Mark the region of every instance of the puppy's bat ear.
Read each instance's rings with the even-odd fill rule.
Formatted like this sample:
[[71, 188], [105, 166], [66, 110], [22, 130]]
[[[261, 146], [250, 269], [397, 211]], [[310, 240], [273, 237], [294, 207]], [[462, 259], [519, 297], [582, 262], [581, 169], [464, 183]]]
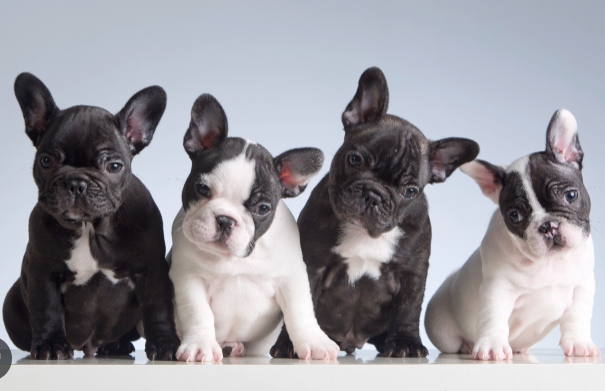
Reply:
[[461, 165], [475, 159], [479, 152], [479, 145], [473, 140], [461, 138], [447, 138], [430, 143], [430, 152], [429, 165], [431, 169], [429, 183], [437, 183], [445, 181], [449, 177], [453, 171]]
[[196, 99], [192, 108], [190, 125], [184, 137], [183, 146], [192, 159], [198, 153], [212, 148], [221, 143], [226, 139], [228, 132], [228, 124], [226, 115], [220, 103], [210, 94], [203, 94]]
[[144, 89], [133, 95], [122, 109], [114, 116], [118, 122], [119, 127], [127, 142], [132, 155], [136, 155], [150, 143], [153, 137], [156, 128], [165, 110], [167, 98], [164, 90], [158, 86], [152, 86]]
[[506, 175], [504, 168], [493, 165], [485, 161], [480, 160], [477, 160], [461, 165], [459, 170], [468, 175], [476, 181], [484, 195], [491, 199], [494, 203], [498, 204], [499, 200], [499, 197]]
[[386, 114], [388, 107], [389, 95], [387, 83], [386, 79], [382, 71], [378, 67], [373, 67], [367, 69], [361, 76], [359, 81], [358, 88], [355, 95], [342, 114], [342, 121], [346, 133], [356, 125], [374, 121]]
[[287, 151], [273, 159], [283, 189], [282, 198], [295, 197], [304, 191], [311, 178], [319, 172], [323, 164], [324, 156], [321, 150], [314, 148], [300, 148]]
[[580, 144], [578, 134], [578, 128], [576, 120], [572, 113], [565, 109], [560, 109], [556, 111], [552, 117], [547, 130], [546, 145], [546, 152], [556, 161], [560, 163], [568, 163], [580, 170], [582, 169], [583, 153]]
[[48, 88], [35, 76], [29, 73], [21, 73], [15, 80], [14, 88], [15, 94], [22, 111], [25, 123], [25, 129], [26, 133], [36, 147], [38, 146], [47, 129], [50, 122], [59, 111]]

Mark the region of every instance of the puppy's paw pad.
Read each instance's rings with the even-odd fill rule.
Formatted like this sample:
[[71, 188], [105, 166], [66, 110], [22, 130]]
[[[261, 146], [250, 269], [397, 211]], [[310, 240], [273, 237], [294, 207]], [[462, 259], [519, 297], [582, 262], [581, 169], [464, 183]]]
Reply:
[[560, 345], [564, 353], [568, 357], [593, 357], [601, 355], [600, 349], [589, 339], [584, 340], [578, 339], [561, 339]]
[[475, 343], [472, 354], [474, 359], [481, 360], [491, 360], [502, 361], [511, 360], [513, 356], [513, 353], [507, 339], [499, 338], [481, 338]]
[[428, 355], [428, 351], [424, 345], [419, 341], [410, 340], [404, 339], [400, 340], [398, 339], [388, 340], [385, 343], [383, 352], [379, 355], [386, 357], [425, 357]]
[[223, 357], [222, 350], [219, 344], [214, 340], [200, 340], [202, 341], [186, 342], [181, 343], [176, 353], [177, 360], [187, 362], [209, 362], [213, 361], [218, 362], [222, 361]]

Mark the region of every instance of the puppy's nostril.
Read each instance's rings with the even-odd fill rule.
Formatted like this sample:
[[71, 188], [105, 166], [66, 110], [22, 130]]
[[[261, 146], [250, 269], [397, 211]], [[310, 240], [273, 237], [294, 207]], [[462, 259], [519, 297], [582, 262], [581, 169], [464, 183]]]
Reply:
[[75, 179], [70, 181], [67, 184], [68, 190], [74, 195], [83, 195], [86, 191], [87, 187], [87, 183], [86, 182], [82, 180]]
[[559, 224], [558, 222], [554, 221], [551, 221], [544, 223], [538, 228], [539, 232], [543, 234], [552, 233], [553, 231], [554, 230], [558, 228]]
[[230, 232], [235, 226], [236, 224], [235, 220], [229, 217], [225, 216], [217, 216], [216, 219], [219, 230], [226, 233]]

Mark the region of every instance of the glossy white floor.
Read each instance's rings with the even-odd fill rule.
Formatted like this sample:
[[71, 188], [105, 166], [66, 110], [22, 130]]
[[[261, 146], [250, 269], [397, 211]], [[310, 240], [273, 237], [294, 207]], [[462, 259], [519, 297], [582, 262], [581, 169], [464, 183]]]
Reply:
[[410, 389], [416, 387], [431, 390], [467, 390], [471, 389], [514, 390], [602, 389], [605, 385], [605, 366], [600, 358], [567, 358], [558, 350], [535, 350], [528, 354], [515, 356], [512, 362], [483, 362], [475, 361], [464, 355], [444, 355], [432, 350], [426, 359], [400, 359], [376, 357], [376, 351], [362, 350], [353, 355], [341, 355], [337, 360], [324, 362], [278, 359], [264, 357], [226, 358], [221, 364], [201, 363], [149, 362], [142, 351], [129, 358], [108, 358], [84, 357], [80, 354], [73, 360], [58, 362], [32, 361], [25, 352], [13, 351], [13, 364], [7, 375], [0, 380], [0, 389], [24, 389], [80, 387], [90, 390], [109, 390], [148, 386], [152, 389], [195, 388], [217, 387], [221, 389], [270, 390], [321, 390], [349, 388], [378, 390], [384, 387], [399, 389]]

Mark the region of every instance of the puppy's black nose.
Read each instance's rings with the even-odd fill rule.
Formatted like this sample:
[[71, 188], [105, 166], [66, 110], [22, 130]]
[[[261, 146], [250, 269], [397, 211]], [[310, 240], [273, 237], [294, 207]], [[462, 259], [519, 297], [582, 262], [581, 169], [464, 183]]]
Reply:
[[538, 229], [540, 233], [545, 234], [551, 234], [558, 228], [559, 224], [558, 222], [554, 221], [550, 221], [543, 223]]
[[236, 224], [235, 220], [229, 217], [225, 216], [217, 216], [216, 219], [218, 228], [221, 232], [225, 233], [229, 233], [233, 228]]
[[367, 206], [376, 206], [382, 203], [382, 198], [377, 193], [373, 191], [368, 189], [364, 189], [363, 194], [364, 201]]
[[79, 195], [83, 195], [86, 191], [87, 187], [87, 185], [86, 181], [78, 179], [67, 180], [66, 186], [70, 193], [75, 196]]

